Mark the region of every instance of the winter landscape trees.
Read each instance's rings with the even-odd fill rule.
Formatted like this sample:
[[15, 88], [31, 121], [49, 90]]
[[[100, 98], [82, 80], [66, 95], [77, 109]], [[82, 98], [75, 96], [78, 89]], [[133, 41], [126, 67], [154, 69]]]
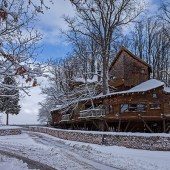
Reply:
[[[164, 81], [167, 84], [169, 84], [169, 55], [170, 51], [169, 36], [170, 35], [169, 28], [169, 2], [162, 3], [157, 14], [149, 14], [149, 8], [147, 5], [146, 1], [142, 1], [138, 2], [133, 0], [112, 1], [112, 0], [107, 1], [89, 0], [72, 0], [71, 3], [75, 6], [76, 14], [74, 18], [70, 18], [68, 15], [63, 18], [68, 26], [68, 31], [63, 33], [67, 41], [71, 42], [73, 50], [68, 57], [59, 63], [53, 65], [55, 69], [55, 76], [53, 75], [50, 81], [54, 83], [53, 88], [57, 86], [58, 90], [52, 92], [55, 96], [52, 100], [57, 105], [72, 103], [78, 99], [80, 99], [76, 97], [69, 100], [68, 96], [68, 92], [71, 93], [72, 87], [70, 83], [80, 78], [84, 79], [84, 84], [89, 84], [87, 79], [94, 80], [98, 80], [97, 84], [100, 84], [103, 94], [108, 93], [108, 69], [111, 62], [121, 46], [125, 46], [137, 56], [145, 61], [152, 66], [152, 73], [151, 77]], [[96, 94], [93, 90], [92, 96]], [[78, 97], [82, 98], [85, 96], [80, 96]], [[74, 93], [79, 91], [78, 89]], [[63, 95], [66, 97], [61, 97]]]
[[[65, 16], [64, 19], [68, 28], [67, 32], [62, 31], [67, 41], [72, 44], [72, 51], [66, 58], [54, 63], [50, 65], [50, 80], [51, 84], [49, 89], [42, 90], [52, 98], [47, 101], [53, 101], [54, 105], [61, 105], [70, 103], [84, 97], [96, 95], [95, 89], [99, 87], [103, 94], [107, 94], [109, 91], [108, 78], [108, 70], [110, 63], [119, 49], [123, 45], [136, 55], [152, 66], [153, 70], [152, 77], [169, 83], [169, 27], [169, 8], [170, 4], [167, 0], [161, 5], [157, 15], [152, 15], [147, 12], [148, 8], [145, 0], [139, 2], [135, 0], [108, 1], [90, 0], [70, 0], [76, 12], [75, 17]], [[1, 59], [0, 72], [1, 80], [0, 85], [2, 90], [5, 89], [3, 81], [6, 76], [14, 78], [17, 83], [19, 81], [18, 77], [23, 77], [25, 82], [33, 81], [36, 73], [30, 66], [30, 61], [37, 56], [37, 43], [43, 37], [35, 28], [35, 22], [38, 13], [44, 13], [44, 9], [49, 9], [44, 2], [41, 0], [36, 3], [30, 0], [25, 5], [23, 0], [19, 2], [7, 0], [1, 0], [0, 17], [0, 55]], [[77, 92], [73, 91], [73, 84], [76, 80], [76, 84], [84, 82], [83, 90], [77, 89]], [[27, 84], [19, 85], [16, 83], [16, 88], [24, 90], [29, 88]], [[95, 82], [94, 87], [89, 90], [89, 84]], [[36, 85], [36, 81], [32, 84]], [[48, 111], [51, 111], [48, 106]]]
[[136, 6], [136, 1], [123, 0], [118, 2], [119, 1], [114, 1], [110, 0], [106, 2], [107, 1], [102, 1], [96, 0], [92, 1], [90, 0], [88, 1], [81, 1], [79, 5], [75, 4], [73, 0], [73, 2], [76, 6], [77, 12], [78, 12], [77, 17], [73, 19], [75, 20], [71, 20], [65, 19], [68, 24], [68, 25], [72, 32], [76, 32], [87, 37], [89, 37], [99, 46], [98, 51], [94, 51], [100, 54], [102, 65], [101, 71], [102, 71], [103, 90], [103, 94], [106, 94], [108, 91], [108, 70], [110, 58], [111, 54], [112, 56], [113, 44], [114, 44], [117, 37], [118, 31], [120, 31], [123, 25], [127, 25], [129, 23], [133, 21], [143, 12], [144, 8], [142, 2]]
[[41, 0], [39, 6], [30, 1], [26, 3], [24, 0], [19, 1], [9, 0], [1, 0], [0, 3], [0, 80], [0, 97], [2, 97], [1, 101], [3, 104], [2, 110], [7, 114], [18, 114], [19, 110], [18, 102], [19, 100], [19, 90], [24, 90], [27, 94], [26, 90], [30, 87], [25, 83], [32, 81], [34, 86], [36, 83], [34, 80], [36, 73], [30, 65], [34, 60], [38, 53], [38, 48], [37, 44], [40, 39], [41, 41], [41, 35], [35, 28], [34, 21], [35, 23], [37, 13], [43, 12], [44, 7], [47, 8]]

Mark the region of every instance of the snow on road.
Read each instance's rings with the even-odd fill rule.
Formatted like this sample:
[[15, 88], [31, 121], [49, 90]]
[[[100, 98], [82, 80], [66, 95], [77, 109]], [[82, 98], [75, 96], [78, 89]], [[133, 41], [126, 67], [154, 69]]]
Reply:
[[102, 146], [94, 144], [62, 140], [45, 134], [29, 132], [24, 132], [23, 134], [14, 136], [0, 136], [0, 150], [10, 151], [11, 152], [30, 159], [34, 160], [52, 167], [59, 170], [64, 170], [62, 169], [71, 170], [85, 170], [83, 169], [92, 170], [100, 169], [103, 170], [112, 170], [116, 169], [139, 170], [170, 170], [170, 152], [156, 151], [148, 151], [144, 150], [130, 149], [122, 147], [112, 146]]
[[24, 164], [22, 160], [19, 160], [15, 158], [11, 158], [4, 155], [0, 154], [0, 170], [29, 170], [27, 165], [25, 162]]

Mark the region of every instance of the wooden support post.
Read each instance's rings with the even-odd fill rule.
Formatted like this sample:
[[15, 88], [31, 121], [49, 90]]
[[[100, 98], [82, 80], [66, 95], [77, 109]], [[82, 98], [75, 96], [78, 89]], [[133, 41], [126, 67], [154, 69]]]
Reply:
[[137, 125], [136, 124], [128, 131], [130, 132], [134, 131], [132, 130], [135, 129]]
[[76, 126], [79, 131], [79, 127], [77, 123], [76, 122]]
[[167, 132], [166, 131], [166, 119], [164, 117], [163, 122], [163, 133]]
[[125, 128], [124, 132], [126, 132], [130, 124], [130, 122], [129, 120]]
[[143, 122], [147, 128], [150, 132], [150, 133], [154, 133], [153, 132], [152, 130], [142, 117], [140, 117], [140, 118]]
[[170, 130], [170, 126], [167, 126], [166, 131], [167, 134]]
[[118, 131], [119, 133], [120, 131], [121, 123], [121, 119], [119, 118]]
[[84, 129], [86, 129], [86, 121], [84, 121]]
[[94, 120], [92, 121], [95, 127], [99, 130], [100, 130], [95, 121]]
[[106, 120], [104, 120], [105, 122], [105, 124], [108, 132], [109, 128], [108, 124]]
[[75, 124], [73, 122], [73, 128], [75, 131], [76, 127], [75, 129]]

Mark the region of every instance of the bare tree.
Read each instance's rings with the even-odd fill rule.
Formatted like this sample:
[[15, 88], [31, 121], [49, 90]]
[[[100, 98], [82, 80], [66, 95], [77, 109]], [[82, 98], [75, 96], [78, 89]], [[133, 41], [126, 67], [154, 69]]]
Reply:
[[151, 17], [149, 18], [137, 23], [134, 29], [129, 36], [129, 42], [131, 42], [131, 44], [129, 47], [136, 55], [137, 56], [141, 58], [151, 65], [152, 67], [153, 72], [152, 73], [152, 77], [158, 79], [162, 80], [167, 81], [167, 75], [165, 75], [165, 72], [167, 72], [169, 68], [169, 52], [170, 46], [168, 32], [168, 28], [164, 21], [165, 20], [161, 20], [157, 17]]
[[163, 13], [161, 17], [161, 18], [167, 22], [169, 25], [170, 23], [170, 2], [166, 1], [162, 4], [161, 9]]
[[76, 1], [72, 0], [71, 2], [75, 5], [78, 13], [78, 17], [75, 19], [76, 24], [73, 26], [74, 22], [73, 22], [68, 26], [74, 28], [75, 31], [79, 32], [84, 35], [89, 36], [97, 43], [99, 44], [100, 48], [100, 52], [102, 60], [102, 68], [103, 90], [103, 94], [106, 94], [108, 91], [108, 69], [110, 57], [112, 49], [111, 45], [115, 38], [114, 36], [116, 31], [122, 27], [122, 26], [127, 24], [133, 21], [140, 15], [143, 10], [143, 6], [139, 4], [138, 6], [136, 5], [137, 1], [133, 0], [123, 0], [119, 1], [107, 0], [109, 1], [101, 0], [82, 0]]
[[[41, 34], [37, 31], [36, 30], [34, 24], [33, 24], [36, 18], [37, 11], [36, 7], [35, 10], [31, 10], [28, 6], [24, 4], [24, 0], [19, 1], [9, 0], [1, 0], [0, 3], [0, 25], [1, 23], [0, 30], [0, 76], [2, 81], [4, 76], [17, 77], [18, 75], [24, 77], [26, 81], [26, 82], [30, 81], [34, 79], [34, 75], [33, 71], [30, 66], [30, 62], [34, 60], [34, 59], [37, 55], [37, 44], [38, 42], [41, 38]], [[0, 87], [4, 89], [4, 84], [0, 81]], [[23, 86], [18, 88], [23, 89]], [[35, 85], [35, 81], [33, 84]]]

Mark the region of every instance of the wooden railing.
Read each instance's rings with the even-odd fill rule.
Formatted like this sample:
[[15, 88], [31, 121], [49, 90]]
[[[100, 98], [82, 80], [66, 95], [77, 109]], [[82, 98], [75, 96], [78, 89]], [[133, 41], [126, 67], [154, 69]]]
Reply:
[[80, 111], [80, 117], [78, 118], [82, 118], [95, 117], [104, 117], [105, 115], [105, 110], [103, 109], [90, 109], [88, 110], [84, 110]]

